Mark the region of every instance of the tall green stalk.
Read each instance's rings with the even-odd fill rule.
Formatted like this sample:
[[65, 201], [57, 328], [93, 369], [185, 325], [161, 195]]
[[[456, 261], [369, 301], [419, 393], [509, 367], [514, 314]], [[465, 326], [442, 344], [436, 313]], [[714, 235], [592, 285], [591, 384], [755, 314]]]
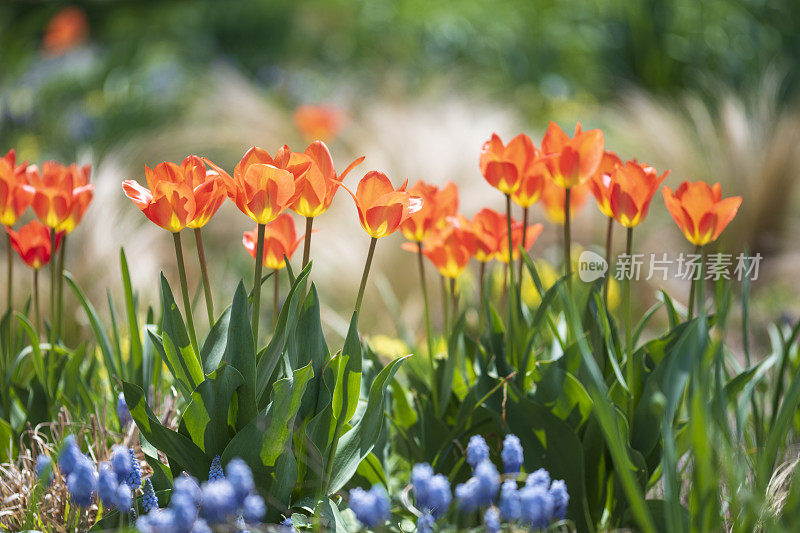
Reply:
[[277, 325], [279, 310], [279, 270], [274, 268], [273, 273], [274, 280], [273, 285], [273, 314], [272, 318], [273, 326], [273, 331]]
[[418, 263], [421, 287], [424, 306], [424, 310], [426, 341], [431, 373], [431, 391], [434, 405], [438, 406], [437, 398], [438, 394], [435, 378], [436, 373], [435, 368], [435, 355], [433, 347], [432, 329], [430, 317], [430, 308], [428, 300], [427, 286], [424, 267], [423, 247], [422, 242], [418, 242]]
[[611, 273], [611, 255], [613, 232], [614, 217], [608, 217], [606, 236], [605, 259], [608, 270], [607, 270], [603, 285], [603, 301], [607, 306], [608, 300], [608, 295]]
[[41, 325], [41, 320], [39, 298], [39, 288], [38, 275], [39, 269], [32, 269], [33, 273], [33, 299], [35, 323], [35, 329], [38, 337], [40, 331]]
[[483, 327], [485, 319], [485, 290], [484, 286], [485, 284], [486, 262], [481, 260], [479, 268], [479, 331], [481, 331]]
[[11, 323], [13, 308], [13, 256], [12, 243], [10, 234], [6, 230], [7, 242], [7, 312], [9, 319], [9, 325], [6, 343], [7, 348], [5, 353], [7, 360], [10, 360], [11, 355], [10, 354], [13, 342], [12, 335], [15, 328], [13, 327]]
[[372, 237], [370, 243], [368, 254], [363, 272], [355, 307], [356, 314], [359, 313], [364, 294], [368, 276], [371, 266], [377, 241], [377, 238]]
[[313, 225], [314, 217], [306, 217], [306, 225], [304, 239], [304, 248], [303, 255], [302, 268], [305, 268], [309, 261], [310, 257], [310, 251], [311, 237]]
[[63, 318], [63, 295], [64, 273], [65, 252], [67, 236], [66, 233], [62, 237], [60, 243], [60, 249], [58, 255], [58, 266], [57, 289], [57, 313], [55, 338], [59, 339], [61, 335]]
[[[633, 271], [631, 270], [626, 277], [624, 281], [624, 310], [626, 345], [626, 375], [630, 398], [629, 405], [629, 424], [632, 424], [636, 394], [633, 358], [631, 313], [631, 293], [630, 288]], [[627, 228], [626, 251], [627, 257], [633, 267], [631, 257], [632, 250], [633, 228]]]
[[567, 284], [567, 288], [571, 291], [571, 279], [572, 275], [571, 268], [571, 213], [570, 196], [571, 192], [570, 188], [565, 188], [564, 221], [564, 265]]
[[[703, 268], [702, 247], [696, 244], [695, 250], [695, 254], [700, 256], [700, 260], [699, 271], [697, 280], [691, 280], [690, 291], [688, 306], [688, 320], [692, 319], [694, 315], [694, 309], [695, 295], [696, 287], [698, 283], [702, 284]], [[702, 302], [702, 295], [701, 300]]]
[[519, 281], [518, 294], [518, 299], [521, 303], [521, 296], [523, 279], [524, 269], [523, 270], [524, 260], [522, 254], [525, 253], [526, 247], [527, 228], [529, 217], [529, 208], [525, 207], [523, 210], [523, 216], [522, 239], [521, 243], [522, 247], [518, 263], [518, 277]]
[[209, 322], [209, 326], [213, 326], [215, 321], [215, 317], [212, 293], [208, 273], [206, 260], [205, 256], [201, 230], [200, 228], [195, 228], [194, 233], [201, 270], [204, 290], [204, 294]]
[[259, 321], [260, 303], [261, 281], [264, 245], [265, 224], [258, 224], [257, 233], [257, 238], [252, 300], [251, 324], [256, 352], [258, 352], [258, 339]]
[[50, 240], [51, 244], [50, 265], [50, 325], [48, 337], [50, 348], [50, 352], [53, 352], [55, 344], [55, 324], [57, 316], [56, 291], [56, 273], [57, 269], [56, 252], [56, 233], [54, 229], [50, 228]]
[[174, 232], [173, 235], [177, 262], [179, 273], [184, 308], [191, 344], [195, 354], [199, 357], [200, 352], [196, 334], [191, 305], [191, 301], [189, 297], [188, 287], [182, 248], [180, 232]]
[[509, 282], [507, 303], [508, 317], [508, 340], [507, 345], [509, 361], [515, 361], [514, 357], [515, 351], [514, 343], [515, 339], [514, 335], [515, 325], [515, 311], [516, 307], [515, 300], [516, 292], [515, 277], [513, 261], [513, 250], [512, 219], [511, 215], [512, 205], [511, 195], [506, 194], [506, 209], [507, 231], [509, 258], [508, 265], [508, 274]]

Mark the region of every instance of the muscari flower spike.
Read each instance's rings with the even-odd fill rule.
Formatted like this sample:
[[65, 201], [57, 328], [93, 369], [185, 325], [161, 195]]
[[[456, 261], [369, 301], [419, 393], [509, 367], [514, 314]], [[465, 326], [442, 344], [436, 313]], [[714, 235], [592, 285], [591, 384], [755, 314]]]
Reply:
[[525, 524], [534, 528], [543, 529], [548, 527], [553, 517], [553, 499], [547, 488], [537, 485], [531, 486], [527, 485], [519, 491], [521, 507], [521, 521]]
[[501, 529], [500, 517], [500, 513], [496, 507], [491, 507], [484, 513], [484, 522], [486, 529], [486, 533], [500, 533]]
[[144, 481], [143, 492], [142, 507], [145, 513], [149, 513], [154, 509], [158, 509], [158, 502], [152, 482], [150, 478], [149, 478]]
[[415, 494], [417, 506], [420, 510], [431, 513], [435, 519], [448, 509], [452, 499], [449, 481], [441, 474], [433, 475], [433, 469], [426, 463], [416, 465], [412, 468], [411, 481]]
[[563, 480], [554, 480], [550, 487], [550, 494], [553, 500], [553, 518], [556, 520], [562, 520], [566, 518], [567, 507], [569, 502], [569, 496], [566, 484]]
[[521, 509], [519, 495], [517, 488], [517, 483], [513, 480], [506, 480], [501, 487], [499, 502], [498, 506], [503, 519], [510, 522], [517, 521], [520, 517]]
[[470, 439], [469, 443], [467, 447], [466, 458], [467, 461], [473, 469], [476, 468], [479, 463], [489, 458], [489, 449], [484, 439], [479, 435], [473, 435]]
[[255, 488], [252, 472], [246, 462], [239, 458], [234, 458], [225, 466], [226, 477], [232, 484], [235, 492], [238, 506], [243, 505], [247, 497], [252, 493]]
[[245, 498], [242, 508], [243, 518], [247, 523], [256, 524], [260, 524], [266, 514], [266, 506], [262, 497], [255, 494], [251, 494]]
[[98, 472], [98, 494], [101, 501], [104, 506], [109, 507], [115, 505], [117, 491], [119, 484], [110, 464], [105, 462], [99, 465]]
[[116, 444], [113, 448], [111, 458], [109, 462], [116, 477], [117, 483], [124, 483], [132, 469], [130, 454], [128, 450], [124, 447]]
[[120, 392], [117, 400], [116, 411], [119, 422], [122, 429], [125, 429], [132, 422], [132, 418], [126, 402], [125, 400], [124, 393]]
[[215, 481], [225, 479], [221, 463], [220, 456], [216, 455], [213, 459], [210, 467], [208, 481]]
[[523, 449], [519, 438], [512, 434], [510, 434], [505, 437], [501, 454], [505, 474], [517, 474], [520, 472], [523, 461]]
[[389, 518], [390, 508], [388, 497], [382, 487], [375, 485], [368, 492], [360, 488], [355, 488], [350, 491], [350, 495], [349, 506], [361, 523], [368, 527], [375, 527], [381, 525]]
[[93, 463], [86, 456], [81, 456], [78, 460], [71, 472], [67, 477], [67, 486], [73, 501], [80, 507], [88, 507], [91, 503], [93, 495], [97, 492], [98, 479]]
[[47, 475], [46, 483], [48, 486], [52, 483], [54, 476], [52, 465], [52, 460], [47, 455], [41, 454], [37, 457], [35, 469], [37, 477], [40, 481], [45, 481], [44, 476]]
[[432, 533], [435, 522], [435, 518], [429, 513], [424, 513], [418, 518], [417, 525], [417, 533]]
[[133, 448], [128, 449], [130, 465], [130, 469], [124, 483], [133, 491], [141, 487], [142, 480], [141, 475], [141, 470], [138, 459]]
[[79, 461], [82, 455], [75, 436], [73, 435], [68, 435], [63, 442], [62, 449], [58, 461], [58, 465], [62, 475], [66, 477], [70, 475]]
[[231, 483], [225, 479], [218, 479], [202, 485], [202, 512], [204, 517], [211, 525], [223, 523], [232, 517], [237, 509], [236, 493]]

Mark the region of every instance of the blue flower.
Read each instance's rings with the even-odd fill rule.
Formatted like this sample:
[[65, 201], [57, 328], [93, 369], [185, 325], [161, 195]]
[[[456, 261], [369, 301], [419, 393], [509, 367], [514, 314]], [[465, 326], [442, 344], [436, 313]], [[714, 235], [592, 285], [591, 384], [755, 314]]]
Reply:
[[213, 459], [210, 467], [208, 481], [213, 481], [220, 480], [225, 478], [219, 455], [216, 455]]
[[473, 469], [476, 468], [479, 463], [489, 458], [489, 449], [484, 439], [479, 435], [475, 435], [470, 438], [467, 448], [466, 457], [467, 462], [471, 465]]
[[132, 507], [132, 493], [130, 489], [127, 485], [123, 484], [119, 484], [116, 491], [114, 503], [118, 509], [122, 512], [126, 511]]
[[538, 486], [543, 488], [547, 490], [550, 484], [551, 479], [549, 473], [545, 469], [541, 468], [528, 475], [526, 479], [526, 486]]
[[193, 501], [196, 506], [200, 505], [201, 501], [201, 490], [195, 479], [184, 473], [173, 480], [173, 495], [176, 493], [184, 493]]
[[248, 465], [241, 458], [234, 458], [226, 465], [226, 479], [231, 482], [235, 491], [238, 505], [241, 506], [245, 500], [252, 492], [255, 488], [252, 472]]
[[484, 524], [485, 524], [487, 533], [500, 533], [501, 529], [500, 518], [500, 513], [496, 507], [490, 507], [484, 515]]
[[521, 509], [521, 518], [522, 522], [529, 526], [541, 529], [547, 528], [552, 520], [553, 512], [553, 499], [547, 489], [539, 485], [527, 485], [519, 491]]
[[418, 509], [423, 509], [428, 497], [430, 482], [434, 474], [432, 467], [427, 463], [414, 464], [411, 472], [410, 479], [415, 495]]
[[190, 532], [198, 517], [198, 508], [191, 494], [185, 491], [178, 490], [174, 490], [170, 499], [169, 507], [173, 512], [175, 526], [177, 531], [184, 532]]
[[194, 524], [191, 530], [191, 533], [212, 533], [212, 530], [204, 519], [198, 519]]
[[505, 437], [501, 454], [501, 458], [503, 463], [505, 473], [510, 474], [516, 474], [520, 472], [523, 461], [523, 449], [519, 438], [512, 434], [510, 434]]
[[455, 495], [458, 501], [460, 510], [466, 512], [470, 512], [478, 508], [480, 505], [479, 497], [480, 485], [476, 477], [471, 477], [467, 482], [457, 485], [455, 489]]
[[116, 407], [116, 411], [119, 422], [122, 429], [124, 429], [132, 422], [132, 418], [129, 410], [125, 400], [124, 393], [120, 391], [118, 398]]
[[416, 496], [416, 504], [418, 508], [423, 511], [428, 511], [435, 517], [437, 517], [447, 510], [452, 500], [452, 496], [449, 482], [445, 476], [441, 475], [433, 475], [433, 470], [427, 463], [415, 465], [412, 469], [411, 478], [412, 485]]
[[141, 470], [138, 459], [133, 448], [128, 449], [129, 454], [130, 470], [125, 480], [125, 484], [133, 491], [141, 487], [142, 480], [141, 475]]
[[132, 468], [131, 460], [129, 450], [122, 446], [116, 445], [112, 448], [112, 453], [110, 461], [111, 467], [116, 477], [117, 483], [124, 483], [131, 472]]
[[204, 483], [201, 490], [202, 506], [203, 515], [210, 525], [223, 523], [233, 516], [237, 508], [236, 496], [235, 491], [230, 482], [224, 479]]
[[150, 513], [153, 509], [157, 509], [159, 505], [158, 501], [152, 482], [150, 478], [145, 480], [143, 490], [142, 507], [145, 513]]
[[98, 479], [92, 462], [86, 457], [81, 455], [71, 472], [67, 477], [67, 486], [72, 499], [78, 506], [87, 507], [91, 504], [93, 494], [97, 491]]
[[550, 494], [553, 500], [553, 518], [556, 520], [562, 520], [566, 518], [567, 507], [569, 502], [569, 496], [566, 484], [563, 480], [554, 480], [550, 487]]
[[115, 505], [118, 485], [117, 479], [111, 467], [108, 463], [104, 462], [99, 465], [98, 470], [98, 491], [99, 497], [104, 506], [110, 507]]
[[256, 494], [251, 494], [244, 499], [243, 506], [243, 517], [247, 523], [257, 524], [262, 521], [266, 513], [266, 506], [262, 497]]
[[281, 521], [281, 525], [286, 531], [290, 533], [294, 531], [293, 522], [292, 518], [290, 517], [286, 517], [282, 523]]
[[496, 496], [500, 486], [500, 476], [494, 464], [488, 460], [484, 460], [475, 467], [474, 476], [478, 481], [479, 486], [477, 498], [480, 505], [487, 505], [493, 502]]
[[418, 518], [417, 525], [417, 533], [432, 533], [435, 522], [435, 518], [429, 513], [424, 513]]
[[59, 468], [65, 477], [69, 476], [72, 472], [82, 456], [81, 452], [74, 435], [69, 435], [63, 440], [62, 450], [59, 456], [58, 463]]
[[500, 497], [498, 506], [503, 519], [509, 522], [516, 522], [520, 517], [521, 509], [519, 496], [516, 482], [512, 480], [508, 480], [503, 483], [500, 492]]
[[47, 476], [46, 482], [48, 486], [52, 483], [54, 476], [52, 468], [52, 460], [47, 455], [41, 454], [37, 457], [35, 470], [37, 477], [40, 481], [45, 481], [43, 478]]
[[389, 518], [390, 506], [388, 497], [382, 487], [375, 485], [368, 491], [358, 488], [352, 489], [350, 492], [349, 506], [361, 523], [368, 527], [375, 527], [382, 524]]
[[141, 516], [136, 522], [136, 527], [139, 532], [144, 533], [166, 533], [175, 531], [174, 522], [174, 515], [172, 509], [163, 509], [161, 510], [156, 510], [146, 515]]

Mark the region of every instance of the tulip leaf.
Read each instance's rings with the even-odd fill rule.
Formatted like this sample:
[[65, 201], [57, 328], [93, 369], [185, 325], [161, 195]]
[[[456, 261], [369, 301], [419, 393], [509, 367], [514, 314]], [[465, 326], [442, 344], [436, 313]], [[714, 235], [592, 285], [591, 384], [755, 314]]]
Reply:
[[384, 408], [384, 392], [402, 363], [408, 356], [404, 356], [393, 360], [382, 369], [371, 385], [366, 409], [360, 420], [338, 441], [331, 470], [331, 478], [328, 483], [327, 494], [331, 494], [342, 488], [353, 476], [362, 460], [370, 453], [379, 437], [383, 426]]
[[355, 413], [358, 404], [361, 386], [362, 370], [362, 347], [357, 328], [358, 312], [353, 312], [347, 336], [341, 354], [336, 360], [336, 385], [332, 399], [333, 414], [339, 424], [348, 423]]
[[242, 428], [248, 424], [257, 414], [257, 410], [255, 390], [256, 382], [256, 357], [253, 337], [249, 317], [247, 302], [247, 293], [241, 280], [235, 293], [230, 313], [230, 317], [223, 359], [236, 369], [244, 379], [242, 386], [237, 393], [238, 416], [237, 427]]
[[230, 365], [223, 363], [216, 371], [207, 377], [191, 394], [191, 400], [185, 409], [181, 421], [192, 440], [196, 444], [210, 457], [222, 453], [229, 440], [227, 416], [233, 394], [244, 384], [245, 380], [240, 372]]
[[190, 342], [189, 337], [180, 312], [174, 299], [172, 292], [166, 279], [162, 272], [161, 277], [162, 309], [162, 336], [164, 351], [168, 365], [176, 378], [184, 380], [190, 391], [194, 390], [205, 378], [199, 358], [199, 354], [195, 354]]
[[201, 348], [201, 359], [203, 364], [203, 368], [206, 373], [213, 372], [219, 365], [223, 358], [227, 343], [228, 333], [231, 311], [231, 306], [228, 306], [220, 317], [211, 328]]
[[72, 277], [70, 273], [64, 271], [64, 277], [72, 289], [78, 299], [86, 314], [93, 332], [95, 339], [99, 346], [102, 354], [106, 369], [114, 376], [120, 376], [120, 369], [117, 368], [112, 352], [110, 341], [94, 308]]
[[120, 248], [120, 266], [122, 275], [125, 300], [126, 314], [128, 321], [129, 351], [129, 363], [131, 371], [130, 376], [136, 376], [145, 387], [150, 384], [144, 380], [145, 374], [145, 368], [143, 358], [143, 349], [141, 335], [138, 323], [136, 308], [136, 299], [133, 292], [128, 264], [124, 248]]
[[189, 438], [162, 425], [147, 403], [141, 388], [134, 384], [127, 382], [123, 382], [123, 390], [126, 402], [132, 417], [142, 435], [156, 448], [166, 454], [173, 472], [183, 470], [200, 479], [206, 479], [210, 461], [203, 451]]

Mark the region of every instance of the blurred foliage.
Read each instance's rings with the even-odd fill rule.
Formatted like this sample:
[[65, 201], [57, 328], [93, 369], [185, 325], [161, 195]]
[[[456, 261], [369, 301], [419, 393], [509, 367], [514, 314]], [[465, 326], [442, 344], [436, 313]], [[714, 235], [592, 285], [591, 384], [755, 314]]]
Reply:
[[[29, 154], [68, 157], [85, 145], [102, 152], [126, 134], [171, 120], [187, 103], [210, 63], [221, 60], [232, 64], [286, 98], [289, 104], [328, 98], [345, 71], [357, 77], [359, 90], [397, 90], [398, 79], [413, 89], [445, 74], [466, 88], [492, 92], [496, 98], [509, 99], [540, 116], [551, 102], [568, 99], [588, 103], [606, 100], [630, 83], [660, 94], [683, 89], [709, 89], [717, 82], [742, 90], [753, 87], [768, 66], [788, 69], [800, 54], [800, 4], [792, 0], [720, 0], [701, 2], [686, 0], [596, 0], [584, 2], [524, 1], [520, 0], [429, 2], [422, 0], [240, 0], [225, 2], [189, 0], [173, 2], [74, 2], [87, 13], [89, 41], [59, 56], [44, 52], [41, 44], [49, 19], [67, 4], [13, 2], [0, 7], [0, 138]], [[787, 100], [797, 88], [798, 73], [790, 72], [782, 94]]]

